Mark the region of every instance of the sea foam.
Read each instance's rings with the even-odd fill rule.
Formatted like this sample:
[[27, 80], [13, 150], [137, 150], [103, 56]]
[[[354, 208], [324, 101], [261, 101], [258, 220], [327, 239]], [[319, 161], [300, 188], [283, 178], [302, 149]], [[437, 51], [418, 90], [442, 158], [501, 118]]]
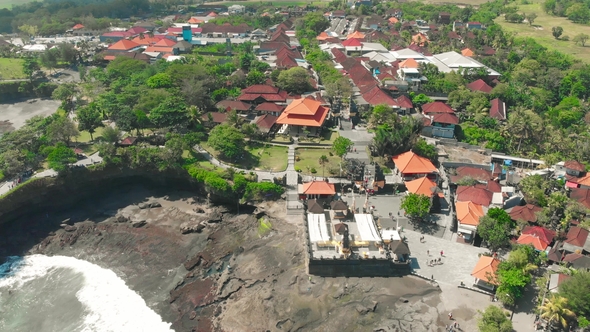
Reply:
[[17, 289], [23, 286], [29, 281], [43, 276], [53, 269], [60, 268], [67, 268], [84, 276], [84, 286], [76, 293], [76, 297], [85, 307], [86, 314], [83, 331], [102, 331], [106, 332], [115, 331], [137, 332], [151, 331], [155, 332], [166, 331], [172, 331], [170, 323], [163, 322], [160, 316], [147, 306], [145, 301], [125, 284], [126, 283], [112, 271], [86, 261], [71, 257], [61, 256], [32, 255], [23, 257], [12, 257], [4, 264], [0, 266], [0, 288]]

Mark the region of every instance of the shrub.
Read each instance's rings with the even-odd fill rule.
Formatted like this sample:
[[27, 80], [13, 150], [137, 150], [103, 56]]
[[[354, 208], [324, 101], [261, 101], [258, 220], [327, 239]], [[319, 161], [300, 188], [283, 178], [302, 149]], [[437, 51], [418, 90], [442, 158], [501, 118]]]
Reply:
[[311, 168], [311, 170], [310, 170], [312, 174], [318, 173], [316, 172], [318, 171], [314, 168]]
[[251, 182], [246, 185], [246, 190], [243, 198], [246, 200], [271, 200], [280, 198], [284, 190], [281, 186], [273, 183], [267, 182]]

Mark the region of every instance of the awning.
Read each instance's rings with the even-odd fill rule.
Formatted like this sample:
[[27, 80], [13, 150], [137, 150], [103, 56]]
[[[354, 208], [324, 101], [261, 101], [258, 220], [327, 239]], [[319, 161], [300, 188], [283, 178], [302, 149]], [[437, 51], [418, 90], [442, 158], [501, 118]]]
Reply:
[[475, 228], [471, 229], [468, 225], [462, 225], [460, 224], [458, 228], [458, 230], [460, 233], [467, 234], [472, 234], [474, 233], [476, 229]]

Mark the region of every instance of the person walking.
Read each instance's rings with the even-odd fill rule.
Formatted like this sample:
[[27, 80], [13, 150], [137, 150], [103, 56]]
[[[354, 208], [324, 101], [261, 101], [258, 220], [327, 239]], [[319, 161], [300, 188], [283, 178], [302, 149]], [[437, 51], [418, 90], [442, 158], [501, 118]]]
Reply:
[[441, 250], [440, 253], [441, 257], [445, 256], [444, 255], [443, 250]]
[[430, 256], [429, 251], [428, 249], [427, 251], [427, 255]]
[[453, 318], [452, 317], [452, 313], [451, 311], [448, 315], [449, 319], [452, 320]]

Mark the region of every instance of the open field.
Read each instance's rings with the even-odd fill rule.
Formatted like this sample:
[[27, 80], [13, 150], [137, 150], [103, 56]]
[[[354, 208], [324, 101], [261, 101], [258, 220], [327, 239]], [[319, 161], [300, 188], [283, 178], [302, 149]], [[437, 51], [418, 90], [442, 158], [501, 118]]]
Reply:
[[[574, 36], [580, 33], [584, 33], [590, 35], [590, 26], [578, 24], [572, 22], [563, 17], [550, 16], [542, 10], [542, 0], [534, 0], [532, 4], [524, 5], [519, 5], [519, 13], [534, 13], [538, 16], [530, 27], [527, 22], [519, 24], [506, 22], [503, 16], [498, 17], [495, 22], [499, 24], [507, 31], [516, 33], [517, 36], [524, 37], [533, 37], [540, 44], [549, 49], [559, 51], [577, 58], [585, 62], [590, 63], [590, 44], [585, 47], [576, 45], [572, 40]], [[569, 36], [570, 41], [556, 40], [552, 35], [552, 27], [560, 26], [564, 29], [563, 36]]]
[[[302, 6], [311, 5], [320, 7], [324, 7], [328, 5], [329, 1], [283, 1], [280, 0], [276, 1], [271, 1], [273, 6], [281, 7], [296, 6]], [[216, 2], [207, 2], [207, 4], [221, 4], [229, 6], [233, 5], [254, 6], [267, 5], [270, 1], [218, 1]]]
[[13, 5], [21, 5], [30, 2], [34, 1], [32, 0], [0, 0], [0, 9], [5, 8], [11, 9]]
[[419, 2], [422, 2], [432, 4], [453, 4], [461, 6], [462, 5], [468, 5], [477, 6], [484, 3], [489, 2], [489, 0], [424, 0]]
[[26, 77], [22, 70], [22, 65], [23, 59], [5, 58], [0, 58], [0, 79], [6, 80], [13, 79], [22, 79]]
[[[288, 147], [283, 146], [265, 145], [258, 143], [251, 142], [246, 148], [247, 153], [244, 158], [235, 163], [232, 163], [226, 160], [221, 159], [225, 163], [237, 168], [246, 169], [272, 171], [284, 171], [287, 167], [288, 151]], [[216, 158], [220, 159], [219, 153], [209, 146], [205, 141], [199, 144], [204, 149]]]
[[[327, 156], [329, 161], [325, 166], [325, 176], [331, 176], [330, 170], [339, 169], [340, 158], [336, 155], [330, 156], [331, 149], [313, 148], [305, 148], [301, 147], [296, 149], [296, 154], [295, 169], [301, 169], [302, 174], [322, 176], [322, 167], [319, 163], [319, 158], [323, 155]], [[312, 169], [317, 171], [313, 173]]]

